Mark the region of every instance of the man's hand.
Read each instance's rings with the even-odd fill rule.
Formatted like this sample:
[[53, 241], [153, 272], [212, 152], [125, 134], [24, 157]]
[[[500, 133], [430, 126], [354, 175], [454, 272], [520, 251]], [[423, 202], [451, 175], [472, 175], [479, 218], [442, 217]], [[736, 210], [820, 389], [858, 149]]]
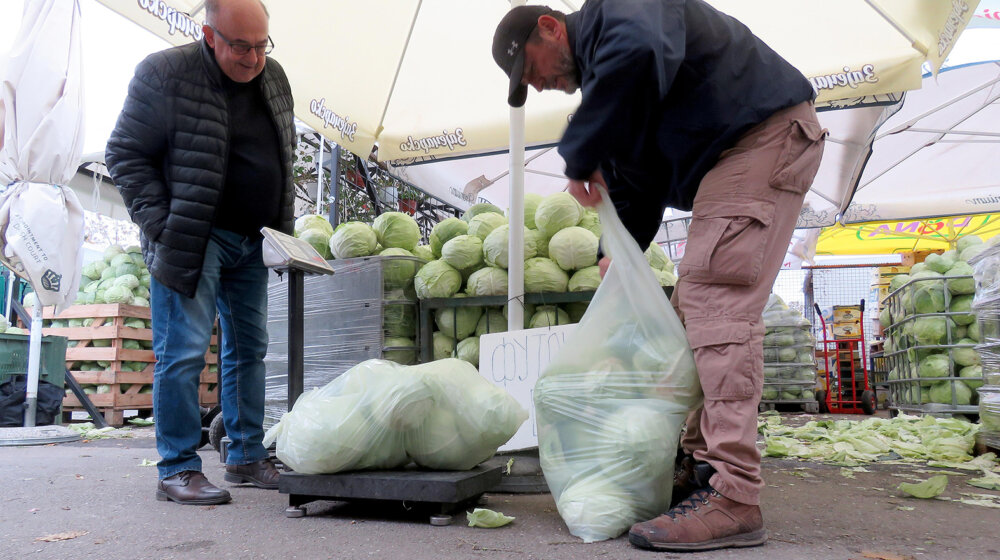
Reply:
[[603, 280], [611, 263], [610, 257], [605, 256], [600, 259], [598, 263], [600, 275]]
[[601, 200], [601, 194], [595, 185], [600, 185], [606, 189], [607, 187], [600, 170], [595, 170], [587, 182], [589, 185], [589, 190], [584, 181], [576, 180], [570, 180], [568, 184], [568, 192], [582, 205], [586, 207], [596, 207]]

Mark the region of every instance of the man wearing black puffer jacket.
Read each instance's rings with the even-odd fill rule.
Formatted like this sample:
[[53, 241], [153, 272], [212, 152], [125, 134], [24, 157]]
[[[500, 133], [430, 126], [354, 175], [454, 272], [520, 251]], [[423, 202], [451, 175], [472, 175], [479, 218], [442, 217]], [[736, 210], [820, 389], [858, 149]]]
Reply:
[[106, 148], [106, 162], [134, 222], [139, 226], [144, 259], [151, 273], [151, 303], [154, 352], [157, 360], [154, 377], [154, 413], [159, 454], [157, 500], [199, 505], [227, 503], [231, 493], [213, 485], [203, 476], [197, 451], [201, 437], [198, 384], [217, 311], [221, 333], [220, 371], [221, 405], [229, 444], [225, 480], [276, 489], [278, 474], [262, 444], [264, 407], [264, 358], [267, 347], [267, 269], [263, 266], [261, 227], [268, 226], [291, 234], [293, 222], [292, 162], [296, 143], [291, 89], [281, 66], [266, 56], [272, 48], [266, 8], [260, 0], [208, 0], [203, 40], [152, 54], [138, 66], [121, 114]]

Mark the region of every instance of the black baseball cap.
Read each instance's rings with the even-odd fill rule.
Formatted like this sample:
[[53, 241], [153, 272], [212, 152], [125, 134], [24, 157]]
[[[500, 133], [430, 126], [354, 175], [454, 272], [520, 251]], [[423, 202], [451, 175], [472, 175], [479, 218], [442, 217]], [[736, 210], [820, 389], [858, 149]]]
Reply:
[[526, 100], [527, 87], [521, 84], [524, 67], [524, 46], [535, 27], [540, 16], [556, 12], [547, 6], [519, 6], [510, 10], [498, 24], [493, 40], [492, 53], [494, 59], [500, 68], [504, 70], [510, 78], [508, 97], [509, 106], [516, 107], [523, 106]]

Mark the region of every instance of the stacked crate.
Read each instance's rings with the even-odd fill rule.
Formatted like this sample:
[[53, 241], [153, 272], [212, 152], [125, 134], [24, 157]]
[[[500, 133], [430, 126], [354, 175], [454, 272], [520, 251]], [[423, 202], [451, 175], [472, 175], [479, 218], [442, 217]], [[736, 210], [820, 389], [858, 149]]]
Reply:
[[[110, 425], [122, 426], [124, 410], [136, 410], [145, 417], [152, 413], [152, 392], [155, 357], [151, 349], [152, 333], [149, 323], [151, 315], [149, 308], [122, 304], [94, 304], [72, 306], [55, 316], [51, 307], [44, 308], [43, 319], [49, 326], [53, 321], [78, 323], [82, 320], [85, 326], [50, 326], [43, 329], [43, 334], [63, 336], [70, 340], [66, 353], [66, 366], [83, 387], [102, 387], [102, 392], [88, 395], [94, 406], [100, 410]], [[202, 406], [213, 406], [219, 402], [218, 394], [217, 353], [211, 349], [206, 354], [206, 365], [199, 379], [199, 399]], [[73, 393], [68, 393], [63, 404], [64, 411], [84, 410], [81, 404]], [[97, 362], [103, 369], [80, 369], [82, 365]], [[211, 345], [215, 348], [217, 336], [213, 335]]]

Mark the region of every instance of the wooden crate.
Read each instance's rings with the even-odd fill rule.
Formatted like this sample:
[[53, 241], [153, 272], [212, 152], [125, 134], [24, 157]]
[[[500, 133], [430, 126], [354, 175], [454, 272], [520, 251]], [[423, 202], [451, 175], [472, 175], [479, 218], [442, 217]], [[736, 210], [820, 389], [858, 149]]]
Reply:
[[[55, 316], [51, 307], [44, 308], [43, 319], [95, 319], [89, 327], [45, 327], [43, 334], [59, 335], [77, 343], [66, 350], [66, 365], [80, 384], [111, 385], [111, 392], [89, 395], [90, 400], [105, 416], [108, 423], [115, 426], [122, 426], [124, 410], [139, 410], [141, 414], [153, 410], [152, 394], [139, 392], [153, 384], [155, 357], [152, 349], [130, 349], [123, 347], [126, 340], [152, 341], [152, 329], [125, 327], [127, 319], [151, 319], [150, 308], [120, 304], [73, 305]], [[218, 366], [218, 355], [210, 350], [205, 355], [206, 365], [199, 378], [199, 401], [202, 406], [213, 406], [219, 402], [218, 373], [209, 371], [210, 366]], [[110, 366], [102, 371], [84, 371], [73, 368], [78, 362], [103, 361], [110, 362]], [[64, 398], [64, 411], [82, 410], [82, 406], [74, 394]], [[141, 372], [122, 371], [122, 362], [146, 363]], [[95, 340], [110, 340], [110, 346], [94, 346]], [[210, 345], [217, 345], [217, 336], [213, 334]], [[121, 390], [122, 385], [128, 385], [125, 391]]]

